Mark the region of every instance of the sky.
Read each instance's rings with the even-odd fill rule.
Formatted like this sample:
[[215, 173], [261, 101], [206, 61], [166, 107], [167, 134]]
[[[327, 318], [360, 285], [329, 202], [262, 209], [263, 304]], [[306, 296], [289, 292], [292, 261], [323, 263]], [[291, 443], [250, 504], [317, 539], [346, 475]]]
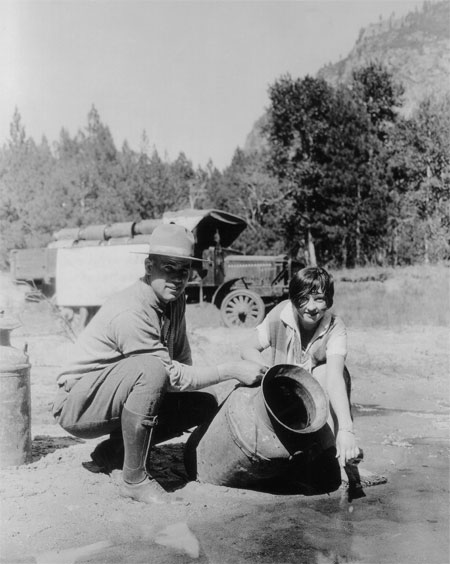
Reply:
[[39, 142], [44, 134], [50, 143], [57, 141], [63, 126], [72, 136], [86, 127], [89, 110], [95, 105], [103, 123], [108, 126], [119, 150], [126, 139], [132, 150], [140, 151], [144, 130], [151, 150], [156, 149], [163, 158], [174, 161], [181, 151], [197, 166], [205, 166], [210, 159], [219, 170], [228, 166], [237, 147], [242, 147], [255, 122], [269, 105], [268, 87], [288, 72], [294, 79], [316, 74], [322, 66], [346, 56], [354, 45], [361, 28], [395, 14], [401, 16], [422, 6], [422, 0], [288, 0], [269, 1], [253, 0], [160, 0], [0, 0], [0, 145], [8, 139], [10, 125], [15, 108], [19, 110], [27, 135]]

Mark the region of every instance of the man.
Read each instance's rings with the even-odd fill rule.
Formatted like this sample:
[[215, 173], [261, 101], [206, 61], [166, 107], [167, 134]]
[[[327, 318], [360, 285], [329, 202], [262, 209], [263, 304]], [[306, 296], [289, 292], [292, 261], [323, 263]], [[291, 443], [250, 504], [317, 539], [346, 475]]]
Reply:
[[58, 391], [53, 408], [54, 417], [66, 431], [80, 438], [94, 438], [110, 433], [110, 438], [97, 446], [92, 455], [92, 462], [83, 465], [90, 470], [108, 472], [123, 465], [121, 495], [145, 503], [161, 503], [169, 496], [148, 472], [148, 462], [151, 444], [165, 440], [212, 417], [218, 404], [211, 394], [193, 391], [233, 378], [246, 385], [252, 385], [262, 378], [262, 366], [249, 361], [228, 362], [214, 366], [193, 367], [189, 343], [186, 332], [184, 291], [190, 276], [192, 263], [201, 260], [194, 257], [194, 237], [190, 231], [174, 224], [162, 225], [155, 229], [150, 238], [148, 256], [145, 261], [145, 276], [133, 285], [108, 299], [74, 344], [70, 359], [58, 378]]

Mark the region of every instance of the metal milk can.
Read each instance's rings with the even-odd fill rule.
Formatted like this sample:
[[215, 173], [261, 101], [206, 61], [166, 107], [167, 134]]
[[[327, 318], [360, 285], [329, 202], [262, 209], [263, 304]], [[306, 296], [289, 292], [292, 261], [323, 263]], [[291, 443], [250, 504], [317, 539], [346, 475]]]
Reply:
[[16, 318], [7, 316], [4, 311], [0, 311], [0, 444], [0, 467], [4, 467], [24, 464], [31, 461], [31, 406], [30, 383], [30, 366], [26, 352], [26, 348], [22, 351], [11, 346], [10, 339], [10, 332], [21, 325]]
[[237, 387], [228, 397], [211, 423], [195, 430], [186, 444], [185, 463], [188, 474], [192, 479], [217, 485], [236, 487], [250, 487], [281, 475], [287, 470], [291, 458], [303, 451], [324, 450], [334, 444], [334, 436], [326, 423], [328, 415], [328, 400], [320, 385], [310, 374], [300, 367], [286, 364], [273, 366], [264, 376], [261, 386], [256, 388]]

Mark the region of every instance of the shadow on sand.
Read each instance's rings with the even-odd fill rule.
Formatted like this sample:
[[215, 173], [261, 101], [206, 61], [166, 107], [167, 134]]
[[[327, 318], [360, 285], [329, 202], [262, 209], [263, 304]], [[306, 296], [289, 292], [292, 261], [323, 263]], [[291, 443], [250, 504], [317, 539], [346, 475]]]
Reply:
[[36, 435], [32, 442], [32, 462], [36, 462], [45, 456], [63, 448], [67, 448], [79, 444], [85, 444], [84, 440], [77, 438], [68, 436], [58, 437], [54, 437], [46, 435]]

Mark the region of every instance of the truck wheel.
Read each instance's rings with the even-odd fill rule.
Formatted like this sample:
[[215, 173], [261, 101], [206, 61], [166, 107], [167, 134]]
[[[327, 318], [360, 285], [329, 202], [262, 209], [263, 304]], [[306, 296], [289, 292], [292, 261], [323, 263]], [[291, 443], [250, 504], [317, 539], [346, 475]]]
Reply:
[[83, 330], [87, 323], [89, 314], [88, 308], [84, 307], [81, 307], [74, 311], [73, 317], [71, 321], [71, 326], [73, 331], [76, 336]]
[[260, 323], [264, 318], [265, 310], [264, 302], [260, 296], [246, 289], [239, 289], [231, 292], [225, 296], [220, 309], [222, 318], [226, 326], [231, 327], [254, 327]]
[[73, 308], [65, 307], [60, 310], [62, 316], [67, 324], [69, 325], [72, 332], [75, 337], [82, 331], [87, 324], [89, 320], [89, 311], [87, 307]]

